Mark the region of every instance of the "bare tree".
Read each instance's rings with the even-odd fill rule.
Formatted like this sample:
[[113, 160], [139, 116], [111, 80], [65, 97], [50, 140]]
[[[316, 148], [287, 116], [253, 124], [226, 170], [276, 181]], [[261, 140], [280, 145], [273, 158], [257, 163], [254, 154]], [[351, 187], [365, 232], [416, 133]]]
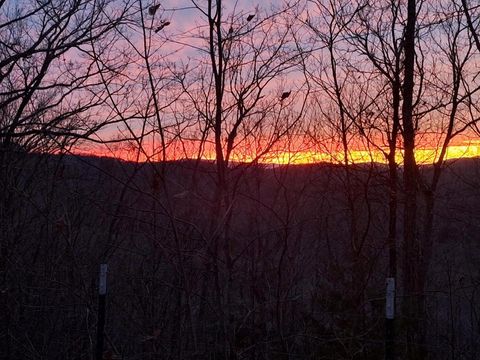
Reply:
[[[2, 354], [7, 358], [21, 357], [26, 354], [16, 342], [13, 330], [17, 324], [13, 320], [15, 296], [15, 285], [18, 259], [28, 259], [28, 246], [35, 246], [37, 250], [32, 260], [32, 266], [36, 266], [43, 248], [54, 247], [50, 237], [42, 245], [42, 239], [37, 237], [38, 243], [32, 245], [32, 239], [25, 238], [22, 226], [36, 225], [52, 234], [48, 221], [59, 214], [52, 206], [54, 189], [49, 187], [43, 199], [38, 192], [48, 178], [41, 167], [51, 168], [42, 156], [26, 156], [28, 152], [61, 152], [80, 139], [92, 138], [97, 131], [114, 120], [101, 111], [106, 98], [101, 86], [101, 76], [111, 85], [123, 66], [122, 62], [109, 57], [107, 66], [96, 68], [92, 56], [92, 42], [96, 43], [104, 54], [113, 49], [117, 39], [114, 30], [125, 23], [130, 12], [130, 3], [75, 1], [51, 1], [19, 2], [3, 0], [0, 5], [0, 133], [1, 198], [0, 211], [2, 234], [0, 248], [0, 269], [2, 290], [2, 305], [6, 310], [2, 319]], [[36, 210], [29, 213], [20, 212], [21, 204], [30, 203]], [[32, 328], [27, 324], [24, 341], [28, 341]], [[38, 354], [43, 351], [32, 344], [31, 353]], [[32, 270], [27, 281], [33, 281], [38, 275]], [[39, 294], [45, 294], [44, 289], [39, 289]], [[58, 163], [55, 172], [62, 167]], [[25, 297], [25, 303], [31, 298]]]
[[[238, 356], [235, 347], [235, 328], [240, 320], [235, 308], [235, 265], [239, 254], [236, 248], [240, 245], [233, 235], [231, 222], [236, 210], [237, 189], [243, 170], [235, 164], [245, 152], [254, 150], [252, 161], [256, 162], [287, 134], [297, 126], [302, 115], [308, 90], [302, 83], [275, 91], [275, 83], [290, 73], [294, 74], [296, 66], [307, 56], [296, 36], [298, 25], [294, 20], [298, 4], [291, 4], [283, 8], [266, 11], [259, 8], [237, 10], [228, 8], [222, 1], [209, 1], [203, 5], [193, 3], [194, 8], [205, 22], [190, 31], [189, 35], [198, 50], [199, 57], [184, 64], [184, 71], [178, 78], [195, 113], [191, 117], [200, 128], [202, 141], [197, 154], [211, 154], [215, 161], [216, 184], [212, 200], [211, 216], [206, 247], [209, 259], [206, 267], [213, 271], [213, 287], [220, 319], [219, 325], [224, 343], [223, 347], [224, 357], [233, 359]], [[294, 106], [295, 98], [300, 103]]]

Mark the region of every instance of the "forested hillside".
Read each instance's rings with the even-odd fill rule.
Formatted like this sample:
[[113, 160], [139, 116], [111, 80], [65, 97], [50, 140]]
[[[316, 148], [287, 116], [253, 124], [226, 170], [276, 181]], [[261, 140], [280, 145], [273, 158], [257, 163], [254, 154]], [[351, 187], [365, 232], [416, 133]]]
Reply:
[[[8, 191], [2, 199], [2, 260], [2, 298], [1, 333], [10, 335], [2, 337], [1, 358], [81, 359], [89, 357], [93, 350], [97, 320], [97, 294], [99, 263], [108, 263], [108, 283], [105, 337], [105, 358], [141, 359], [222, 359], [225, 341], [231, 342], [239, 359], [304, 359], [383, 358], [385, 278], [388, 254], [387, 239], [386, 166], [377, 164], [351, 166], [349, 170], [355, 191], [350, 203], [345, 188], [345, 167], [328, 164], [298, 166], [232, 165], [228, 171], [229, 178], [234, 179], [230, 194], [231, 208], [219, 219], [215, 210], [214, 163], [201, 161], [182, 161], [159, 164], [143, 164], [100, 158], [25, 154], [9, 154], [12, 166], [4, 170], [2, 181], [8, 180]], [[450, 359], [453, 353], [462, 358], [475, 358], [480, 343], [478, 309], [479, 264], [479, 161], [472, 159], [448, 163], [439, 194], [433, 238], [435, 243], [428, 287], [420, 299], [425, 302], [428, 316], [421, 323], [427, 330], [426, 348], [436, 359]], [[399, 317], [398, 332], [402, 340], [408, 319]], [[426, 166], [420, 170], [425, 174], [433, 171]], [[229, 249], [219, 240], [227, 237]]]

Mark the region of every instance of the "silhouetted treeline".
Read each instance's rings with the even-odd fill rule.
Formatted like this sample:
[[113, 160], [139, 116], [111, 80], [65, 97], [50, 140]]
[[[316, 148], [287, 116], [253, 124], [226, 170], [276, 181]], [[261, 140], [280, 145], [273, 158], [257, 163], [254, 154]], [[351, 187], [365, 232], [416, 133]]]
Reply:
[[[384, 325], [384, 286], [388, 252], [386, 233], [387, 221], [387, 166], [376, 164], [351, 166], [357, 232], [351, 236], [351, 211], [345, 197], [345, 167], [328, 164], [293, 166], [232, 164], [229, 169], [231, 209], [220, 222], [229, 240], [230, 265], [224, 261], [222, 245], [216, 241], [219, 219], [215, 219], [214, 162], [182, 161], [159, 164], [130, 163], [112, 159], [3, 152], [11, 160], [2, 167], [2, 209], [1, 296], [3, 309], [0, 321], [0, 358], [88, 359], [93, 353], [96, 324], [98, 266], [103, 261], [109, 265], [104, 359], [224, 359], [225, 341], [233, 341], [233, 359], [373, 359], [383, 357]], [[429, 274], [429, 288], [421, 295], [428, 312], [426, 346], [433, 359], [475, 358], [480, 340], [478, 310], [478, 241], [479, 213], [478, 160], [471, 159], [448, 164], [438, 197], [434, 236], [437, 244]], [[403, 329], [410, 319], [399, 318], [398, 349], [402, 353]], [[227, 325], [220, 319], [228, 311]]]

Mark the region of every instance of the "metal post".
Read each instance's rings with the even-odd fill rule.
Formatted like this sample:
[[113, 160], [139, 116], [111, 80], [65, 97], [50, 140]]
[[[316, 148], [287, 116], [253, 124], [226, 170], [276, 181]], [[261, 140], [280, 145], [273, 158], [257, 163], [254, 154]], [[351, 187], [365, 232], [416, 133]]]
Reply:
[[107, 264], [100, 264], [99, 285], [99, 297], [98, 310], [97, 331], [96, 354], [95, 360], [103, 360], [104, 335], [105, 318], [106, 308], [107, 279]]
[[385, 306], [386, 328], [385, 351], [385, 360], [394, 360], [394, 329], [395, 307], [395, 278], [390, 277], [386, 279], [386, 302]]

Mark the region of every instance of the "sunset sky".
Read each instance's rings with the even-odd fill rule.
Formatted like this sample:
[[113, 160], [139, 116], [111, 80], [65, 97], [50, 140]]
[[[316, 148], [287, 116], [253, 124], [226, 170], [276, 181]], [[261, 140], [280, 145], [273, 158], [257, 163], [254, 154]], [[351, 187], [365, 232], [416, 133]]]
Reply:
[[[386, 88], [388, 84], [382, 74], [356, 49], [348, 34], [336, 37], [333, 53], [337, 58], [336, 70], [347, 119], [341, 120], [329, 54], [321, 36], [316, 36], [307, 25], [316, 26], [316, 30], [326, 32], [332, 16], [328, 7], [318, 8], [312, 3], [303, 3], [292, 9], [287, 2], [257, 4], [252, 1], [225, 2], [222, 27], [225, 46], [229, 46], [228, 39], [230, 28], [238, 39], [229, 51], [244, 62], [229, 69], [223, 96], [222, 137], [224, 156], [227, 150], [227, 141], [236, 119], [235, 109], [241, 89], [246, 89], [244, 102], [253, 104], [257, 95], [260, 99], [238, 129], [230, 157], [231, 162], [294, 163], [345, 162], [340, 132], [342, 120], [347, 130], [348, 161], [355, 163], [375, 161], [384, 164], [391, 127], [391, 99]], [[151, 3], [142, 3], [145, 34], [137, 27], [125, 28], [125, 33], [118, 36], [119, 58], [129, 52], [148, 56], [156, 94], [154, 103], [144, 60], [140, 57], [128, 64], [116, 80], [120, 89], [115, 98], [116, 104], [107, 102], [93, 117], [105, 118], [114, 123], [95, 133], [95, 142], [112, 142], [107, 144], [79, 143], [73, 152], [121, 158], [126, 160], [151, 161], [191, 158], [215, 159], [214, 130], [205, 116], [213, 118], [215, 107], [214, 86], [208, 48], [208, 24], [204, 13], [206, 4], [200, 2], [197, 10], [191, 1], [161, 1], [159, 10], [152, 17], [147, 10]], [[449, 99], [452, 71], [448, 55], [448, 46], [454, 29], [438, 27], [419, 42], [424, 52], [425, 79], [422, 84], [422, 100], [418, 103], [417, 162], [426, 164], [436, 161], [448, 126]], [[445, 159], [480, 156], [478, 136], [468, 124], [477, 116], [475, 108], [460, 104], [453, 129], [459, 133], [450, 140]], [[458, 53], [467, 60], [462, 71], [466, 82], [460, 88], [460, 96], [476, 84], [478, 54], [469, 54], [467, 50]], [[262, 66], [280, 67], [279, 73], [255, 87], [247, 88]], [[308, 57], [288, 59], [288, 50], [300, 46], [308, 49]], [[268, 59], [280, 39], [285, 42], [278, 53], [283, 60], [269, 64]], [[402, 164], [401, 128], [397, 143], [397, 163]], [[379, 7], [369, 15], [380, 20], [384, 10]], [[162, 128], [166, 149], [162, 151], [159, 121]], [[278, 101], [284, 91], [292, 92], [286, 101]], [[461, 29], [459, 44], [465, 46], [465, 31]], [[168, 21], [169, 25], [156, 32], [158, 26]], [[476, 90], [470, 100], [473, 104], [478, 97]], [[364, 126], [365, 133], [359, 133], [359, 126]], [[432, 13], [420, 17], [423, 22]], [[372, 39], [372, 46], [377, 46], [378, 40]], [[274, 42], [262, 48], [268, 39]], [[261, 111], [266, 111], [259, 125]], [[255, 17], [247, 22], [249, 14]], [[275, 18], [268, 17], [277, 11]], [[282, 61], [292, 61], [287, 66]], [[349, 4], [345, 11], [354, 6]]]

